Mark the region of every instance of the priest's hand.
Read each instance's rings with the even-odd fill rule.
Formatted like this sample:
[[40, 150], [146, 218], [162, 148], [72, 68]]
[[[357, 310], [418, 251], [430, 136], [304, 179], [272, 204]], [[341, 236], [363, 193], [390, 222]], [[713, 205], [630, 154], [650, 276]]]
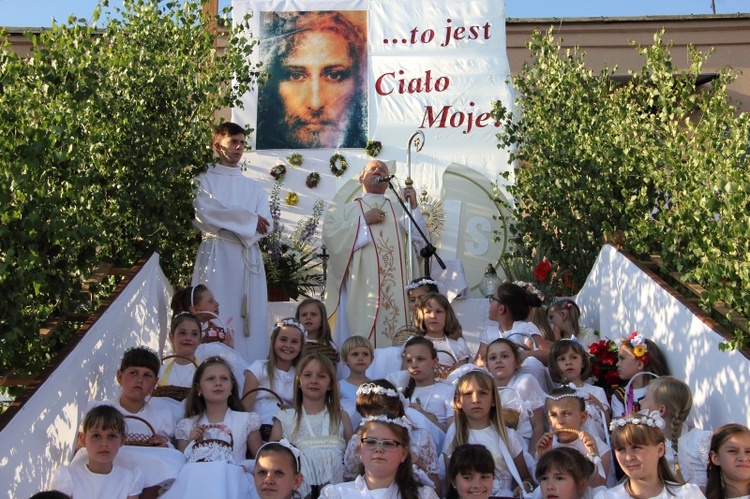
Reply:
[[370, 225], [382, 223], [385, 221], [385, 217], [386, 215], [384, 211], [376, 208], [373, 208], [364, 213], [364, 217], [367, 224]]
[[408, 186], [403, 189], [403, 195], [404, 199], [409, 201], [412, 210], [416, 208], [418, 204], [417, 201], [417, 195], [415, 190], [413, 186]]
[[259, 215], [258, 214], [258, 219], [256, 231], [261, 234], [266, 234], [268, 231], [270, 225], [267, 219]]

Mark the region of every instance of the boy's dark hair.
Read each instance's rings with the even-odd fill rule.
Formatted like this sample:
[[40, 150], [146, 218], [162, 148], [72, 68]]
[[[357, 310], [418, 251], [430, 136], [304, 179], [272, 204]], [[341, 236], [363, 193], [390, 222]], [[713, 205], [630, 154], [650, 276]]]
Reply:
[[50, 491], [42, 491], [37, 493], [30, 497], [30, 499], [71, 499], [68, 495], [56, 490]]
[[103, 404], [93, 407], [85, 416], [82, 425], [82, 431], [85, 432], [92, 428], [100, 428], [103, 430], [112, 430], [120, 432], [124, 438], [126, 430], [125, 420], [119, 410], [110, 405]]
[[240, 134], [247, 135], [247, 134], [244, 128], [237, 124], [232, 122], [224, 122], [215, 127], [213, 134], [213, 141], [214, 143], [218, 141], [223, 137], [225, 137]]
[[154, 376], [158, 376], [161, 362], [157, 354], [149, 348], [140, 346], [127, 349], [122, 358], [119, 370], [124, 371], [130, 367], [142, 367], [150, 369], [154, 372]]

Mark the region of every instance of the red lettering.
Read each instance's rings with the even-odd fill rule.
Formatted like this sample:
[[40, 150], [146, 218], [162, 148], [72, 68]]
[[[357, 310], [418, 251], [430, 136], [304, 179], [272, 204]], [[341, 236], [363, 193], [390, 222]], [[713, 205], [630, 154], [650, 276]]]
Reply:
[[393, 92], [393, 88], [387, 91], [383, 88], [383, 80], [389, 76], [395, 79], [395, 75], [394, 71], [389, 73], [385, 73], [378, 77], [376, 81], [375, 86], [376, 92], [380, 95], [389, 95]]

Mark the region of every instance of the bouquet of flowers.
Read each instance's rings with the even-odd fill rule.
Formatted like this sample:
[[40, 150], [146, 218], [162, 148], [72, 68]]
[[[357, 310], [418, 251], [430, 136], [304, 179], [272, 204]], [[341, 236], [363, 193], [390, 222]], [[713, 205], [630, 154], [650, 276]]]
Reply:
[[323, 288], [324, 280], [320, 262], [317, 260], [316, 251], [317, 229], [325, 207], [325, 200], [319, 199], [314, 203], [312, 215], [299, 221], [292, 235], [287, 234], [281, 220], [280, 193], [283, 177], [276, 181], [271, 192], [270, 204], [272, 219], [272, 230], [268, 236], [261, 239], [259, 244], [263, 255], [268, 289], [280, 287], [291, 299], [296, 299], [301, 295], [308, 296]]
[[589, 346], [592, 364], [592, 374], [596, 379], [596, 384], [604, 388], [609, 397], [616, 386], [622, 383], [617, 370], [618, 352], [619, 348], [616, 342], [606, 339], [594, 343]]

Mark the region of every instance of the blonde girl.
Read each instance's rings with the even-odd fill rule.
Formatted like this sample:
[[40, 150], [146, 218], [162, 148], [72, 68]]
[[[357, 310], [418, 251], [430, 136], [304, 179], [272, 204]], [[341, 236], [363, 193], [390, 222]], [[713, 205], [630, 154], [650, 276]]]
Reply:
[[586, 411], [589, 417], [584, 425], [585, 431], [596, 435], [603, 440], [608, 440], [608, 426], [610, 418], [610, 409], [606, 393], [602, 388], [587, 382], [591, 376], [592, 367], [590, 357], [581, 343], [576, 338], [559, 340], [553, 343], [550, 350], [548, 363], [550, 376], [556, 384], [572, 386], [577, 392], [586, 394]]
[[640, 410], [639, 401], [645, 396], [648, 383], [650, 379], [670, 374], [664, 357], [657, 345], [637, 332], [633, 332], [628, 338], [622, 341], [619, 348], [617, 366], [619, 377], [623, 382], [627, 382], [626, 386], [617, 388], [610, 399], [611, 414], [613, 418], [631, 414]]
[[420, 412], [431, 422], [444, 432], [453, 420], [453, 408], [451, 404], [453, 397], [453, 388], [450, 384], [438, 383], [435, 379], [435, 369], [439, 362], [437, 351], [433, 342], [424, 337], [414, 336], [408, 340], [404, 347], [403, 356], [403, 361], [409, 374], [409, 380], [404, 392], [404, 397], [409, 401], [410, 407]]
[[328, 357], [320, 353], [314, 353], [305, 356], [300, 360], [295, 381], [293, 408], [281, 410], [276, 414], [270, 440], [275, 441], [285, 438], [301, 451], [301, 471], [304, 477], [300, 492], [304, 498], [309, 494], [314, 498], [318, 497], [320, 488], [329, 483], [338, 483], [343, 481], [343, 457], [346, 444], [353, 432], [349, 416], [341, 407], [334, 366]]
[[708, 478], [706, 466], [709, 456], [709, 448], [712, 436], [711, 432], [688, 427], [686, 422], [692, 408], [692, 394], [690, 388], [682, 381], [671, 376], [662, 376], [649, 382], [646, 394], [640, 403], [641, 410], [657, 411], [666, 423], [663, 431], [666, 441], [666, 458], [676, 477], [682, 481], [697, 484], [704, 492]]
[[599, 336], [597, 332], [590, 328], [580, 326], [579, 322], [581, 315], [580, 307], [571, 299], [563, 299], [553, 302], [549, 307], [547, 313], [548, 320], [556, 340], [575, 337], [587, 348], [593, 343], [599, 340]]
[[441, 294], [432, 293], [425, 295], [417, 311], [417, 326], [423, 336], [433, 342], [437, 350], [450, 352], [445, 354], [441, 353], [439, 358], [442, 365], [453, 368], [468, 362], [471, 356], [470, 352], [465, 340], [461, 335], [461, 326], [447, 298]]
[[612, 431], [611, 442], [618, 462], [626, 475], [625, 479], [616, 487], [597, 493], [596, 498], [624, 499], [629, 498], [667, 498], [696, 499], [704, 497], [697, 485], [679, 483], [673, 474], [665, 456], [664, 421], [655, 411], [650, 414], [635, 414], [622, 418], [613, 419], [610, 427]]
[[490, 373], [501, 392], [501, 397], [509, 392], [517, 394], [521, 401], [523, 401], [519, 417], [518, 433], [522, 436], [529, 447], [533, 449], [544, 432], [544, 416], [543, 411], [546, 394], [535, 378], [529, 375], [518, 372], [521, 362], [518, 345], [512, 341], [504, 338], [499, 338], [490, 343], [486, 351], [487, 359], [486, 368]]
[[305, 342], [306, 332], [303, 325], [291, 318], [286, 318], [276, 323], [271, 334], [268, 360], [258, 360], [252, 363], [247, 374], [242, 402], [246, 410], [251, 410], [259, 414], [262, 422], [261, 433], [264, 441], [268, 441], [273, 424], [273, 418], [279, 410], [278, 400], [274, 395], [265, 391], [250, 392], [258, 388], [271, 390], [280, 397], [285, 405], [291, 406], [294, 396], [294, 383], [297, 365], [301, 356], [302, 349]]
[[588, 499], [593, 497], [593, 491], [589, 487], [589, 477], [595, 472], [595, 465], [576, 449], [568, 447], [558, 447], [547, 452], [538, 460], [535, 470], [535, 475], [538, 483], [542, 499]]
[[522, 438], [513, 430], [506, 428], [502, 413], [502, 406], [494, 379], [486, 371], [477, 369], [464, 374], [458, 381], [454, 398], [455, 415], [454, 423], [448, 430], [443, 451], [447, 468], [451, 456], [454, 450], [461, 445], [472, 443], [485, 445], [494, 457], [495, 469], [492, 496], [512, 497], [515, 487], [512, 482], [528, 491], [533, 488], [532, 481], [524, 456], [525, 445]]
[[708, 466], [708, 482], [706, 488], [706, 498], [712, 499], [747, 498], [750, 494], [750, 429], [740, 424], [727, 424], [717, 429], [712, 438], [710, 448], [710, 460]]
[[298, 490], [302, 483], [304, 477], [301, 473], [300, 454], [299, 450], [292, 446], [285, 439], [278, 442], [268, 442], [261, 447], [256, 456], [254, 471], [254, 482], [257, 495], [261, 499], [291, 499], [299, 496]]
[[308, 298], [299, 303], [295, 313], [295, 320], [303, 325], [307, 333], [306, 345], [308, 346], [308, 350], [302, 353], [314, 351], [322, 351], [332, 359], [336, 364], [340, 359], [337, 347], [333, 341], [331, 329], [327, 319], [327, 312], [325, 306], [322, 301], [312, 298]]
[[184, 453], [188, 461], [170, 489], [161, 498], [198, 498], [211, 496], [240, 499], [250, 493], [250, 484], [245, 472], [247, 451], [254, 455], [262, 444], [259, 431], [260, 419], [257, 414], [244, 412], [240, 403], [237, 383], [228, 364], [218, 356], [204, 360], [196, 371], [191, 389], [185, 404], [185, 418], [178, 422], [175, 432], [178, 449]]
[[382, 415], [363, 419], [357, 436], [362, 469], [355, 481], [329, 485], [323, 489], [321, 496], [330, 499], [373, 498], [377, 497], [391, 499], [438, 499], [437, 493], [429, 486], [420, 486], [413, 474], [409, 434], [410, 422], [404, 418], [393, 418]]

